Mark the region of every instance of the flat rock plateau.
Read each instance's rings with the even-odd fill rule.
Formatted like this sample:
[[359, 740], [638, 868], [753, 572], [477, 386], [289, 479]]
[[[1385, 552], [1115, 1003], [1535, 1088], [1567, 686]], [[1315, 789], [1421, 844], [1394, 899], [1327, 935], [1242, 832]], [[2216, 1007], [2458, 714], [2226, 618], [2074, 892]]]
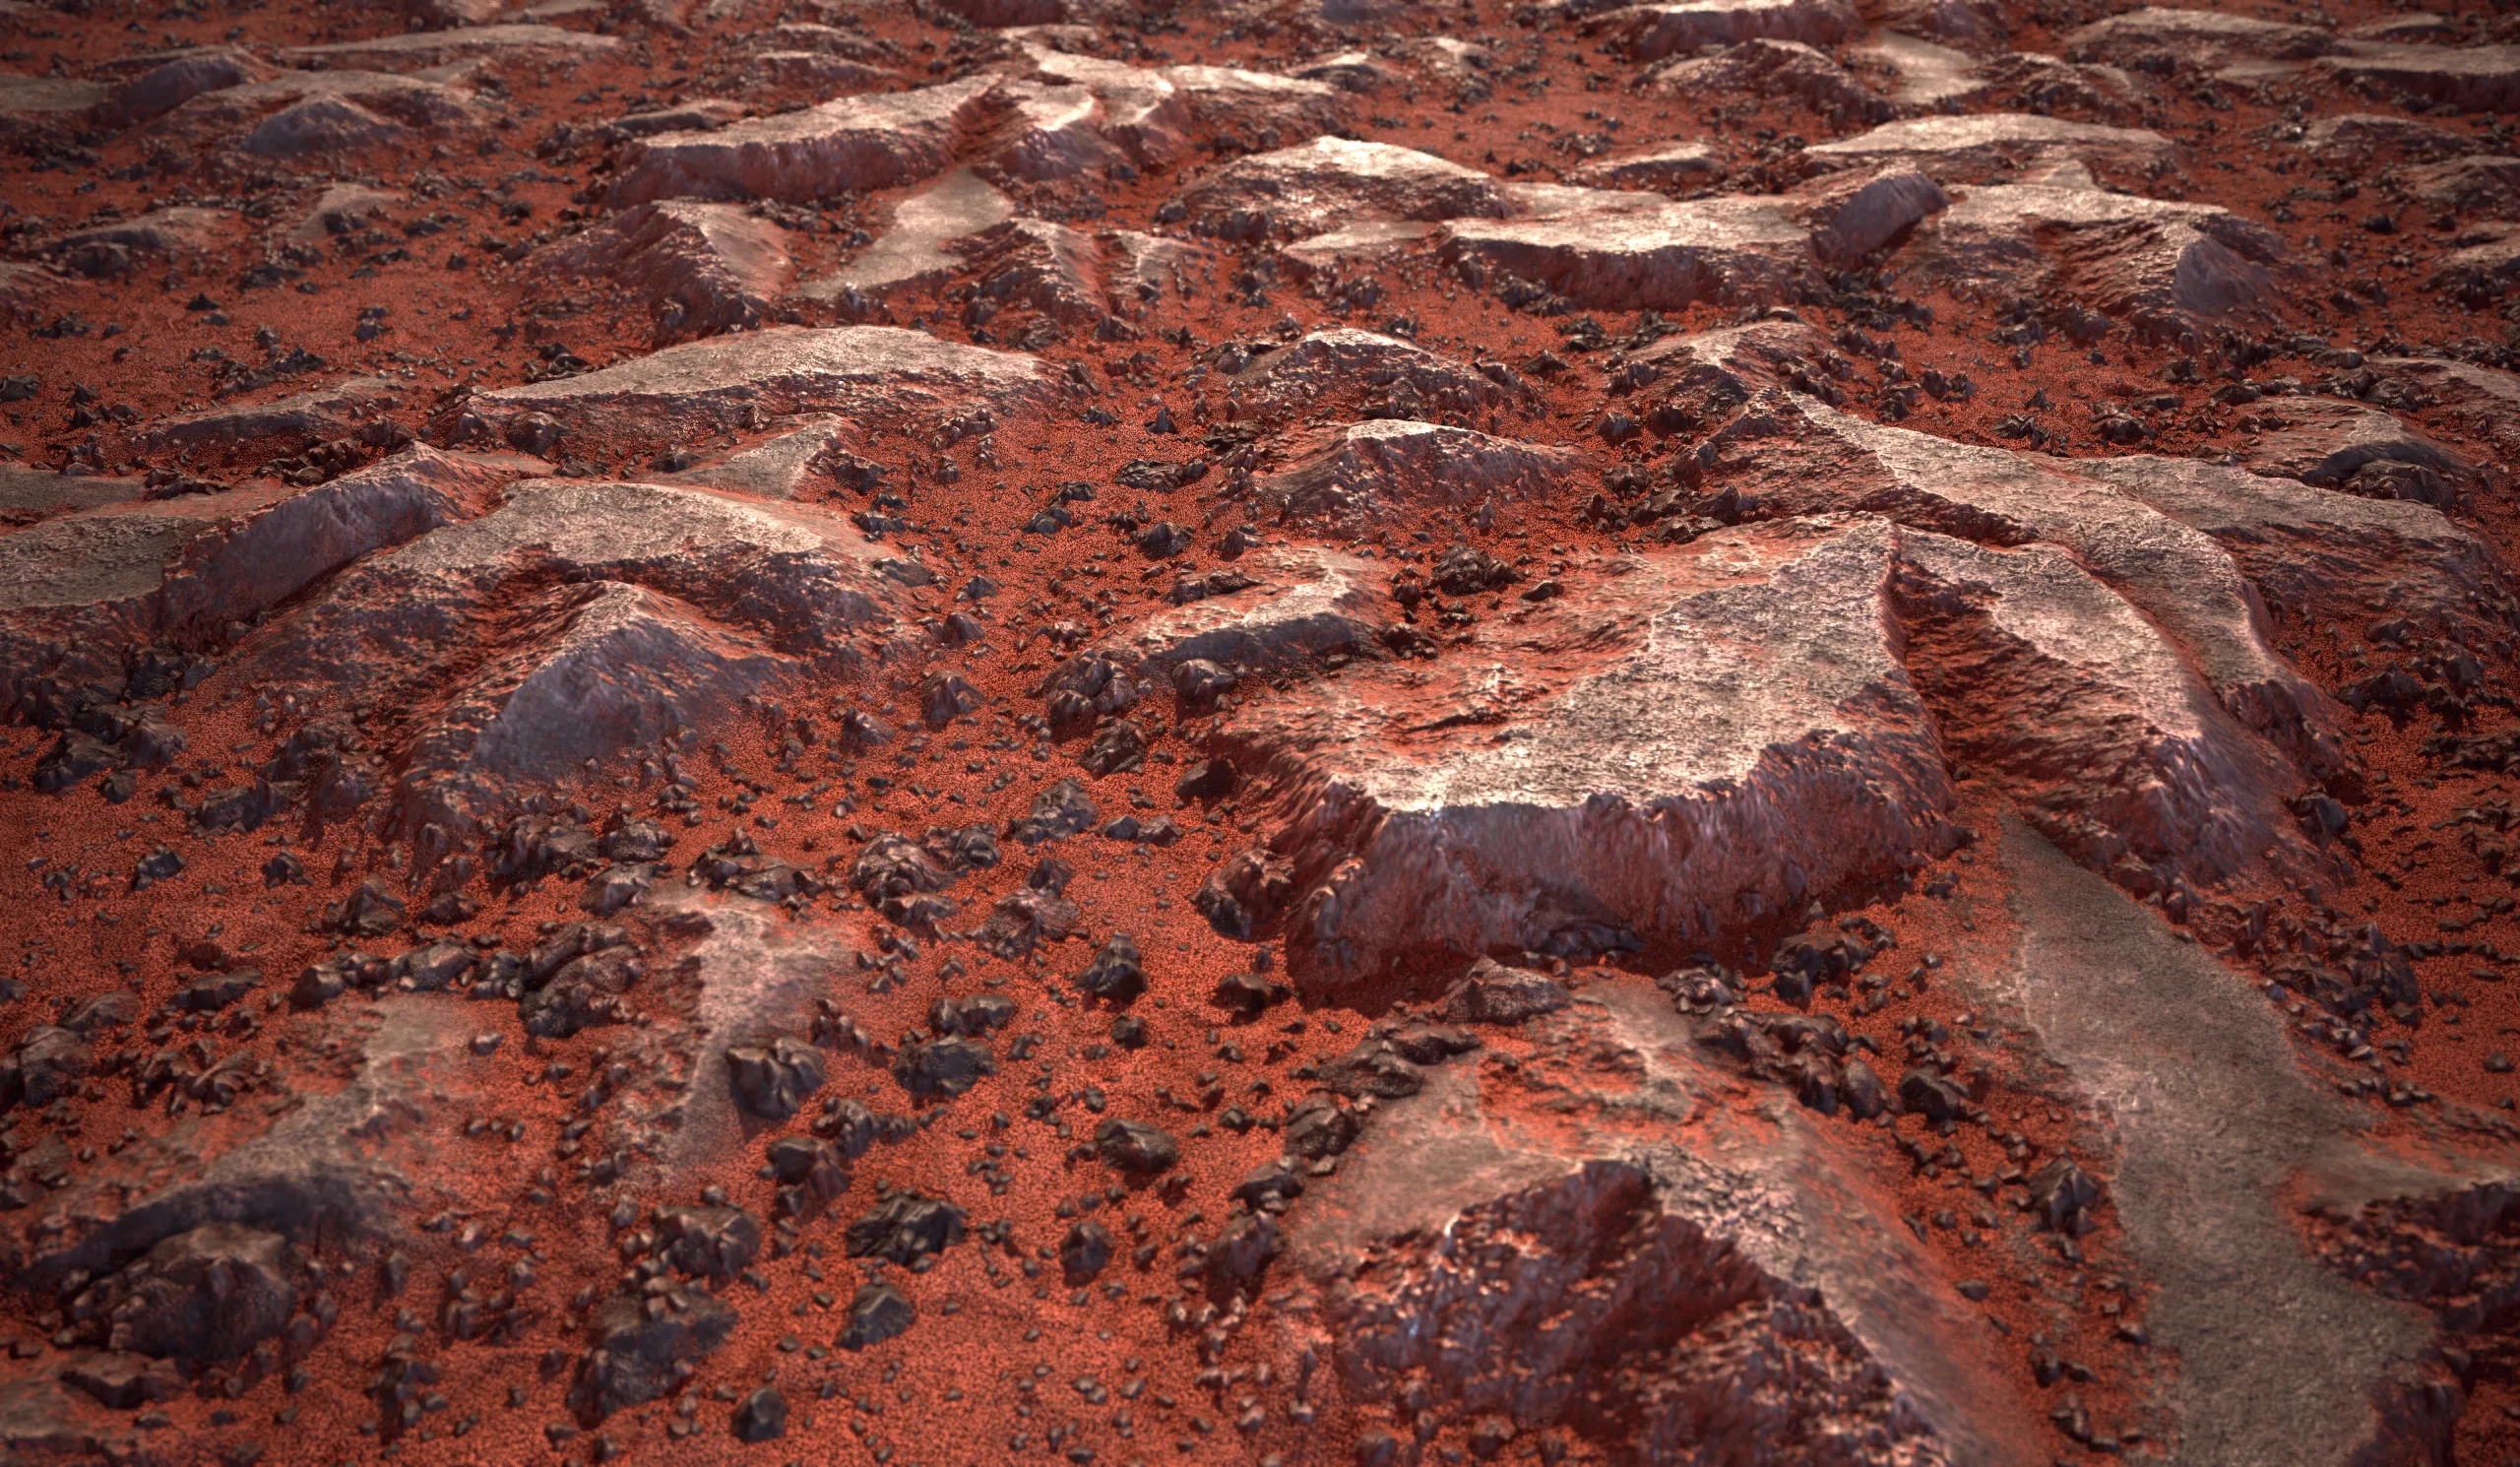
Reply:
[[635, 1463], [1341, 1467], [1453, 1464], [2360, 1467], [2520, 1461], [2520, 22], [2494, 5], [2148, 8], [2076, 0], [0, 0], [0, 1466]]

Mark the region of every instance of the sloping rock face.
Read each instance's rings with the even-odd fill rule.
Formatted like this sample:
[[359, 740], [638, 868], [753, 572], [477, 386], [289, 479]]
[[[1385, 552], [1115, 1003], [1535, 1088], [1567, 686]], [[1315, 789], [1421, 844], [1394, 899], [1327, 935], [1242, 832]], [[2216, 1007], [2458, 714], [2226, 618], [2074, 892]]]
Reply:
[[1348, 427], [1270, 477], [1254, 490], [1264, 502], [1276, 504], [1284, 519], [1354, 522], [1388, 516], [1404, 506], [1450, 505], [1475, 514], [1493, 499], [1542, 498], [1562, 490], [1578, 469], [1575, 455], [1468, 430], [1404, 419], [1383, 419]]
[[[1523, 1027], [1544, 1058], [1508, 1071], [1467, 1056], [1425, 1073], [1422, 1090], [1378, 1107], [1365, 1139], [1291, 1214], [1287, 1250], [1310, 1298], [1291, 1328], [1354, 1387], [1380, 1399], [1416, 1386], [1426, 1396], [1436, 1432], [1477, 1442], [1482, 1420], [1524, 1433], [1559, 1425], [1590, 1445], [1648, 1454], [1712, 1451], [1751, 1458], [1791, 1446], [1818, 1461], [2001, 1461], [2027, 1428], [1995, 1380], [1993, 1333], [1951, 1307], [1949, 1285], [1896, 1222], [1891, 1202], [1817, 1116], [1746, 1105], [1696, 1059], [1690, 1026], [1650, 990], [1585, 993], [1571, 1010]], [[1586, 1132], [1524, 1123], [1525, 1105], [1540, 1096]], [[1566, 1059], [1587, 1052], [1622, 1076], [1610, 1084]]]
[[923, 334], [880, 326], [814, 330], [778, 328], [674, 347], [618, 365], [561, 379], [474, 394], [441, 430], [463, 443], [485, 437], [547, 451], [578, 434], [613, 442], [660, 444], [797, 414], [846, 410], [877, 420], [933, 422], [976, 411], [1008, 414], [1048, 396], [1047, 375], [1032, 357], [941, 342]]
[[[1332, 991], [1422, 949], [1595, 948], [1640, 928], [1702, 933], [1940, 852], [1949, 791], [1922, 704], [1898, 662], [1887, 599], [1896, 537], [1882, 525], [1807, 523], [1722, 538], [1690, 552], [1643, 561], [1616, 582], [1616, 602], [1553, 614], [1545, 606], [1516, 641], [1411, 697], [1387, 677], [1361, 670], [1317, 685], [1302, 703], [1265, 707], [1231, 721], [1225, 735], [1290, 823], [1278, 842], [1295, 865], [1289, 959], [1298, 977]], [[1784, 634], [1803, 653], [1772, 662], [1747, 650]], [[1793, 832], [1825, 828], [1829, 842], [1798, 841]]]
[[259, 615], [364, 553], [405, 542], [474, 513], [495, 486], [520, 472], [515, 466], [417, 448], [318, 486], [289, 490], [246, 489], [168, 500], [110, 505], [48, 521], [0, 539], [0, 558], [18, 567], [0, 615], [5, 630], [5, 675], [14, 701], [27, 695], [32, 678], [73, 682], [107, 674], [118, 682], [124, 658], [154, 643], [218, 645], [230, 638], [229, 624]]
[[849, 666], [863, 654], [852, 637], [889, 620], [892, 592], [927, 577], [914, 563], [888, 556], [846, 524], [815, 511], [754, 503], [702, 489], [623, 482], [536, 479], [512, 485], [496, 511], [436, 532], [359, 566], [247, 651], [252, 662], [323, 703], [385, 698], [398, 708], [391, 758], [405, 823], [467, 831], [488, 821], [528, 790], [585, 766], [656, 749], [805, 666]]
[[548, 263], [558, 270], [607, 278], [635, 292], [657, 319], [657, 336], [662, 342], [757, 326], [792, 272], [792, 263], [779, 227], [731, 206], [677, 201], [638, 206], [556, 252]]
[[1935, 219], [1902, 260], [1920, 283], [1990, 297], [2067, 299], [2145, 331], [2174, 337], [2224, 317], [2265, 317], [2284, 284], [2282, 243], [2263, 226], [2212, 206], [2168, 203], [2103, 192], [2086, 181], [2078, 187], [2049, 184], [1980, 186]]
[[2520, 1460], [2520, 614], [2509, 564], [2520, 430], [2520, 164], [2509, 137], [2520, 18], [2353, 0], [2300, 13], [1950, 0], [399, 0], [387, 7], [0, 0], [0, 1463], [976, 1461], [1987, 1467], [2107, 1460], [2328, 1467]]

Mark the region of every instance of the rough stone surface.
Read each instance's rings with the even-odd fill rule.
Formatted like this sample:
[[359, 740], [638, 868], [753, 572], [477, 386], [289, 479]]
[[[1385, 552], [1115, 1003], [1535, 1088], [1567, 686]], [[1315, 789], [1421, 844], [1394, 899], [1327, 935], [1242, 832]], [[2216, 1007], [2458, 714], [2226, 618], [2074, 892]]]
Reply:
[[924, 334], [884, 327], [802, 329], [781, 327], [682, 345], [579, 376], [474, 394], [464, 409], [479, 426], [457, 419], [444, 431], [513, 437], [528, 418], [547, 418], [565, 435], [572, 432], [649, 443], [668, 442], [772, 416], [835, 410], [891, 421], [930, 421], [977, 408], [1008, 412], [1046, 395], [1046, 374], [1033, 357], [939, 341]]

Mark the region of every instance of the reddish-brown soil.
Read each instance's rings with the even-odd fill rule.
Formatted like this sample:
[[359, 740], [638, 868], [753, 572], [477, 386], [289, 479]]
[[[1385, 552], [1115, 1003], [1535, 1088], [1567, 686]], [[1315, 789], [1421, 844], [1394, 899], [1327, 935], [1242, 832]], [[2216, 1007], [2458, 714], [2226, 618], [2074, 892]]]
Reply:
[[[1416, 506], [1349, 546], [1397, 556], [1465, 540], [1585, 598], [1647, 537], [1579, 515], [1601, 472], [1672, 452], [1655, 439], [1606, 447], [1593, 428], [1610, 403], [1595, 360], [1565, 344], [1580, 316], [1625, 338], [1635, 310], [1518, 311], [1421, 256], [1378, 271], [1368, 309], [1264, 280], [1264, 299], [1226, 287], [1166, 294], [1124, 342], [1067, 330], [1034, 353], [1093, 396], [1008, 418], [981, 446], [887, 433], [855, 448], [889, 470], [916, 528], [888, 538], [938, 575], [900, 613], [943, 617], [971, 576], [998, 583], [986, 643], [970, 654], [929, 644], [850, 673], [814, 672], [762, 707], [718, 709], [683, 766], [696, 818], [654, 814], [662, 781], [633, 759], [592, 771], [550, 808], [655, 817], [675, 842], [654, 889], [618, 918], [652, 955], [636, 1024], [532, 1039], [511, 1003], [470, 1003], [458, 1022], [502, 1037], [464, 1074], [465, 1111], [414, 1122], [460, 1199], [449, 1228], [399, 1217], [372, 1235], [309, 1232], [338, 1311], [309, 1339], [239, 1362], [180, 1362], [183, 1389], [65, 1443], [146, 1461], [1345, 1462], [1426, 1412], [1423, 1460], [1462, 1460], [1471, 1417], [1382, 1395], [1326, 1362], [1302, 1360], [1268, 1316], [1298, 1288], [1288, 1255], [1241, 1295], [1176, 1268], [1234, 1216], [1233, 1187], [1280, 1153], [1283, 1112], [1364, 1029], [1443, 993], [1461, 963], [1412, 967], [1237, 1021], [1210, 997], [1227, 976], [1287, 966], [1283, 932], [1221, 936], [1191, 900], [1236, 851], [1276, 837], [1290, 809], [1258, 797], [1179, 799], [1177, 775], [1209, 752], [1220, 723], [1154, 698], [1137, 713], [1152, 758], [1140, 771], [1091, 780], [1075, 767], [1092, 728], [1034, 735], [1042, 680], [1067, 656], [1041, 629], [1074, 619], [1101, 637], [1163, 608], [1175, 577], [1226, 566], [1213, 485], [1149, 494], [1112, 485], [1133, 459], [1180, 460], [1224, 417], [1223, 392], [1186, 374], [1227, 342], [1397, 321], [1440, 354], [1520, 364], [1537, 396], [1476, 424], [1505, 436], [1583, 447], [1581, 490], [1507, 505], [1483, 528]], [[652, 351], [645, 310], [607, 283], [554, 279], [530, 247], [608, 215], [595, 123], [686, 96], [734, 95], [698, 81], [730, 73], [755, 32], [850, 13], [864, 32], [946, 74], [998, 63], [989, 32], [926, 5], [723, 5], [685, 28], [667, 6], [577, 11], [568, 25], [633, 41], [612, 56], [487, 62], [507, 95], [497, 127], [349, 161], [262, 163], [164, 140], [150, 125], [30, 133], [0, 168], [0, 231], [37, 259], [45, 240], [94, 221], [200, 202], [243, 213], [209, 253], [81, 282], [0, 334], [0, 373], [39, 383], [0, 428], [5, 462], [116, 476], [179, 467], [146, 429], [211, 403], [220, 358], [266, 359], [265, 331], [329, 365], [260, 390], [265, 399], [351, 374], [402, 378], [400, 424], [442, 438], [466, 392], [525, 382], [553, 343], [598, 367]], [[110, 803], [93, 777], [56, 794], [31, 781], [58, 734], [24, 709], [0, 732], [0, 1052], [81, 997], [138, 993], [136, 1022], [96, 1038], [97, 1068], [59, 1101], [0, 1113], [0, 1274], [32, 1261], [62, 1227], [49, 1196], [181, 1120], [163, 1091], [143, 1095], [142, 1056], [195, 1042], [269, 1062], [202, 1144], [348, 1081], [356, 993], [316, 1009], [287, 1002], [300, 971], [353, 944], [392, 957], [417, 932], [526, 953], [553, 924], [583, 920], [579, 882], [465, 883], [477, 910], [351, 940], [323, 927], [326, 905], [375, 876], [414, 910], [444, 890], [375, 811], [209, 835], [176, 806], [254, 774], [301, 718], [265, 711], [256, 671], [220, 645], [198, 686], [170, 700], [188, 751]], [[1933, 1023], [1985, 1122], [1839, 1119], [1888, 1217], [1904, 1222], [1989, 1326], [1999, 1389], [2028, 1406], [2017, 1461], [2084, 1460], [2073, 1394], [2127, 1455], [2175, 1454], [2178, 1369], [2122, 1329], [2154, 1301], [2106, 1200], [2077, 1239], [1970, 1187], [2007, 1169], [2075, 1157], [2106, 1182], [2112, 1168], [2107, 1116], [2077, 1109], [1967, 977], [2009, 963], [2019, 934], [2002, 865], [2001, 822], [2023, 797], [1983, 778], [1960, 782], [1952, 856], [1830, 902], [1895, 935], [1885, 989], [1824, 989], [1812, 1006], [1871, 1043], [1894, 1087], [1910, 1036]], [[2457, 822], [2520, 795], [2520, 778], [2449, 765], [2427, 739], [2514, 728], [2510, 646], [2478, 647], [2486, 693], [2453, 729], [2423, 707], [2341, 714], [2365, 789], [2350, 801], [2350, 879], [2312, 895], [2257, 874], [2204, 894], [2225, 910], [2273, 903], [2277, 924], [2332, 910], [2408, 949], [2424, 994], [2367, 1036], [2373, 1069], [2335, 1058], [2316, 1007], [2288, 994], [2300, 1064], [2327, 1094], [2357, 1069], [2384, 1082], [2350, 1099], [2366, 1143], [2411, 1159], [2464, 1158], [2509, 1175], [2520, 1082], [2520, 860], [2491, 865], [2479, 850], [2520, 835]], [[591, 1179], [585, 1167], [607, 1130], [569, 1131], [583, 1089], [637, 1043], [695, 1024], [701, 997], [669, 977], [689, 943], [662, 916], [674, 902], [765, 910], [829, 954], [823, 993], [882, 1044], [926, 1027], [939, 996], [1004, 992], [1021, 1015], [996, 1037], [998, 1072], [951, 1101], [914, 1101], [879, 1058], [833, 1046], [829, 1084], [738, 1150], [641, 1166], [634, 1186]], [[1352, 135], [1545, 181], [1581, 160], [1564, 138], [1719, 141], [1735, 164], [1728, 187], [1754, 193], [1798, 181], [1799, 143], [1855, 132], [1788, 99], [1727, 98], [1720, 107], [1629, 89], [1641, 67], [1502, 0], [1342, 29], [1313, 8], [1183, 4], [1107, 52], [1140, 63], [1284, 69], [1322, 53], [1439, 32], [1491, 47], [1502, 82], [1469, 105], [1431, 82], [1349, 98]], [[2320, 86], [2216, 87], [2186, 73], [2153, 78], [2145, 122], [2191, 150], [2176, 175], [2143, 188], [2207, 201], [2265, 224], [2300, 266], [2272, 320], [2233, 323], [2278, 345], [2246, 370], [2315, 383], [2335, 370], [2280, 331], [2379, 355], [2450, 352], [2493, 367], [2520, 355], [2503, 314], [2426, 287], [2440, 235], [2376, 176], [2353, 203], [2306, 202], [2332, 185], [2272, 142], [2268, 127], [2307, 114], [2399, 109]], [[897, 930], [846, 885], [850, 862], [877, 832], [983, 824], [1004, 832], [1053, 778], [1081, 777], [1104, 818], [1170, 813], [1177, 844], [1088, 836], [1042, 848], [1071, 863], [1081, 930], [1030, 958], [925, 933], [891, 984], [868, 983]], [[595, 1421], [569, 1409], [588, 1307], [625, 1276], [607, 1221], [626, 1195], [642, 1215], [721, 1188], [765, 1227], [762, 1256], [740, 1277], [712, 1283], [740, 1321], [682, 1386]], [[2113, 326], [2087, 349], [2051, 337], [2016, 363], [1993, 301], [1928, 291], [1916, 321], [1819, 291], [1804, 321], [1893, 337], [1910, 375], [1967, 373], [1973, 398], [1922, 402], [1902, 426], [1971, 444], [2022, 447], [1997, 425], [2044, 392], [2072, 458], [2125, 451], [2098, 440], [2078, 404], [2125, 405], [2175, 382], [2173, 363], [2203, 353]], [[103, 77], [135, 50], [231, 43], [268, 53], [419, 26], [381, 6], [100, 3], [0, 9], [9, 70]], [[860, 1352], [834, 1348], [867, 1262], [844, 1256], [842, 1237], [894, 1185], [948, 1197], [974, 1233], [920, 1270], [873, 1266], [917, 1308], [900, 1337]], [[772, 1228], [761, 1143], [838, 1096], [926, 1122], [852, 1166], [847, 1191], [788, 1233]], [[248, 284], [267, 230], [285, 224], [334, 177], [427, 199], [443, 229], [293, 264], [282, 284]], [[2520, 1455], [2520, 1350], [2493, 1329], [2444, 1333], [2456, 1462], [2497, 1464]], [[1083, 227], [1151, 228], [1204, 155], [1011, 191], [1021, 206]], [[2520, 519], [2499, 447], [2515, 426], [2459, 406], [2399, 415], [2485, 466], [2453, 518], [2504, 553]], [[32, 1380], [105, 1343], [73, 1314], [74, 1286], [0, 1292], [0, 1377]], [[798, 281], [830, 273], [927, 180], [782, 215]], [[836, 716], [868, 711], [919, 733], [919, 678], [948, 670], [982, 702], [895, 769], [896, 745], [840, 762]], [[702, 850], [741, 830], [826, 892], [764, 908], [730, 892], [681, 891]], [[1066, 987], [1113, 930], [1145, 953], [1150, 1044], [1110, 1042], [1115, 1010]], [[2273, 644], [2332, 695], [2379, 666], [2358, 626], [2315, 625], [2276, 609]], [[441, 1311], [457, 1269], [483, 1280], [530, 1256], [503, 1335], [461, 1339]], [[2200, 405], [2155, 417], [2147, 452], [2171, 456], [2246, 452], [2245, 409]], [[1182, 1143], [1161, 1183], [1124, 1178], [1092, 1153], [1107, 1116], [1165, 1127]], [[1570, 969], [1575, 991], [1649, 983], [1706, 943], [1670, 933]], [[1530, 1423], [1505, 1457], [1548, 1462], [1651, 1459], [1635, 1442]], [[1138, 502], [1200, 533], [1184, 556], [1153, 561], [1095, 522]], [[2101, 7], [2004, 8], [2008, 47], [2059, 53]], [[1492, 1080], [1583, 1067], [1510, 1028], [1465, 1059]], [[874, 318], [1006, 347], [932, 289], [896, 297]], [[974, 923], [1024, 882], [1037, 855], [1003, 839], [1004, 861], [951, 890]], [[1117, 1256], [1090, 1284], [1064, 1282], [1056, 1253], [1072, 1218], [1109, 1227]], [[264, 986], [216, 1016], [160, 1010], [206, 972], [252, 968]], [[572, 439], [561, 472], [632, 479], [655, 469], [653, 448]], [[1102, 486], [1083, 526], [1054, 538], [1020, 533], [1061, 480]], [[435, 1370], [409, 1426], [379, 1401], [380, 1369], [398, 1352]], [[729, 1425], [736, 1402], [775, 1384], [789, 1411], [784, 1439], [747, 1445]], [[1716, 956], [1762, 971], [1796, 923], [1744, 923]], [[2262, 989], [2274, 945], [2225, 952], [2234, 984]], [[1745, 317], [1712, 300], [1661, 313], [1684, 333]], [[183, 464], [228, 483], [276, 482], [265, 463]], [[182, 858], [178, 875], [134, 883], [133, 864], [161, 844]], [[840, 515], [869, 506], [818, 475], [804, 497]], [[312, 883], [266, 887], [276, 849], [293, 852]], [[1793, 1093], [1761, 1078], [1732, 1079], [1743, 1107]], [[2319, 23], [2341, 29], [2396, 13], [2361, 2]], [[774, 435], [778, 426], [688, 446], [706, 457]], [[427, 702], [381, 710], [379, 728], [420, 727]], [[2426, 119], [2498, 141], [2489, 113]], [[840, 324], [831, 306], [780, 305], [806, 326]], [[0, 1444], [25, 1458], [66, 1449], [38, 1435]], [[2038, 1378], [2042, 1351], [2072, 1364], [2062, 1386]], [[379, 1285], [387, 1252], [407, 1259], [399, 1293]], [[799, 715], [817, 725], [803, 752], [783, 749]], [[738, 96], [757, 113], [822, 98]], [[1343, 1167], [1374, 1164], [1370, 1125]]]

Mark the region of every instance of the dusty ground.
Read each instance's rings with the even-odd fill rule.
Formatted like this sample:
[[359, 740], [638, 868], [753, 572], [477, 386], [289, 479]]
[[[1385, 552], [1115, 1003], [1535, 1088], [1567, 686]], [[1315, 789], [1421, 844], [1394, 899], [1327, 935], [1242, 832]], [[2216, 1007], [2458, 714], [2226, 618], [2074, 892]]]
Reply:
[[[559, 5], [0, 7], [3, 269], [0, 827], [10, 848], [0, 1068], [0, 1457], [140, 1460], [1637, 1461], [2520, 1460], [2511, 1248], [2520, 1007], [2511, 587], [2520, 391], [2508, 313], [2520, 40], [2498, 17], [2266, 11], [2285, 32], [2094, 32], [2104, 7], [1431, 5]], [[850, 381], [745, 357], [731, 394], [675, 381], [607, 403], [566, 385], [694, 341], [779, 345], [872, 325], [977, 351], [931, 369], [880, 331]], [[1358, 469], [1324, 502], [1288, 471], [1337, 428], [1390, 418], [1479, 430], [1526, 457]], [[767, 116], [968, 82], [974, 119], [924, 133], [890, 114], [765, 169]], [[1981, 112], [2147, 132], [1853, 157], [1825, 144]], [[1291, 202], [1237, 172], [1321, 137], [1396, 145], [1487, 176], [1385, 160]], [[1865, 421], [2040, 459], [2018, 499], [1986, 464], [1857, 449], [1813, 394]], [[925, 270], [859, 278], [962, 168], [999, 208], [933, 232]], [[584, 251], [651, 198], [719, 204], [715, 239]], [[828, 413], [840, 422], [790, 482], [709, 475]], [[1767, 375], [1663, 345], [1758, 322], [1782, 344]], [[355, 402], [296, 420], [167, 427], [356, 379]], [[883, 1252], [903, 1189], [960, 1209], [940, 1247]], [[1786, 233], [1748, 242], [1663, 205], [1768, 199]], [[727, 1058], [780, 1039], [814, 1071], [782, 1107]], [[1936, 102], [1880, 59], [1902, 35], [1977, 80]], [[291, 50], [502, 24], [444, 53]], [[1300, 554], [1335, 551], [1351, 591], [1303, 620]], [[1993, 243], [1959, 223], [2007, 185], [2043, 191]], [[2167, 460], [2212, 466], [2214, 507], [2169, 508]], [[1676, 175], [1586, 172], [1683, 142], [1709, 160]], [[1328, 366], [1273, 367], [1336, 328], [1382, 339]], [[2437, 129], [2332, 144], [2315, 128], [2348, 113]], [[2160, 226], [2109, 200], [2218, 205], [2224, 221]], [[1832, 188], [1880, 176], [1901, 201], [1837, 216], [1831, 244]], [[2288, 496], [2256, 529], [2226, 522], [2255, 473]], [[2348, 454], [2347, 401], [2382, 415], [2388, 446]], [[1161, 1127], [1173, 1154], [1131, 1158], [1112, 1118]], [[1333, 78], [1279, 93], [1181, 66]], [[1701, 251], [1593, 262], [1628, 233]], [[1143, 988], [1107, 985], [1117, 932], [1142, 956]], [[1087, 118], [1029, 141], [1018, 102]], [[1456, 545], [1504, 569], [1438, 587]], [[1041, 825], [1063, 778], [1094, 811]], [[606, 125], [718, 97], [668, 128]]]

